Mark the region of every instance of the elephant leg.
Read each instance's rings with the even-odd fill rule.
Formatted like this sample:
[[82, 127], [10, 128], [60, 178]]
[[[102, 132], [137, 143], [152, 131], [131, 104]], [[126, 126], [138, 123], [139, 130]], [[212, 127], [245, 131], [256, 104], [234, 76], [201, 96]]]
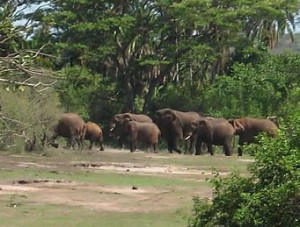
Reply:
[[174, 149], [177, 153], [181, 154], [182, 152], [182, 151], [179, 147], [178, 149], [177, 141], [178, 140], [174, 141], [173, 151]]
[[136, 139], [134, 141], [134, 150], [135, 152], [138, 148], [138, 143]]
[[133, 152], [134, 150], [134, 142], [132, 141], [130, 141], [130, 152]]
[[185, 140], [184, 145], [184, 154], [187, 154], [188, 148], [189, 147], [188, 144], [190, 140], [189, 138], [189, 140]]
[[172, 155], [173, 151], [173, 141], [170, 139], [168, 139], [167, 141], [168, 147], [169, 154], [170, 152]]
[[192, 143], [191, 137], [188, 141], [187, 139], [184, 144], [185, 144], [184, 153], [185, 154], [190, 153], [191, 155], [191, 151], [192, 147], [191, 149]]
[[238, 152], [238, 156], [242, 156], [243, 152], [242, 147], [244, 144], [245, 143], [243, 138], [240, 137], [239, 140]]
[[83, 148], [83, 140], [79, 137], [81, 136], [75, 136], [74, 139], [74, 148], [76, 143], [77, 143], [79, 151], [80, 150], [84, 149]]
[[213, 147], [211, 142], [208, 142], [207, 145], [208, 152], [212, 155], [214, 155]]
[[100, 138], [99, 143], [100, 147], [100, 151], [104, 151], [103, 142]]
[[121, 134], [121, 136], [119, 136], [118, 141], [119, 146], [123, 151], [124, 147], [124, 138]]
[[196, 143], [195, 148], [196, 150], [195, 155], [201, 155], [202, 143], [203, 143], [201, 139], [200, 141], [199, 138]]
[[176, 137], [172, 139], [173, 148], [172, 149], [178, 153], [180, 154], [184, 153], [182, 151], [178, 146], [178, 140]]
[[157, 149], [158, 145], [157, 143], [153, 143], [152, 145], [153, 149], [153, 153], [157, 153]]
[[68, 149], [72, 146], [72, 138], [68, 138], [67, 140], [66, 138], [66, 146], [63, 148]]
[[224, 144], [223, 146], [224, 152], [226, 156], [231, 156], [233, 152], [232, 141], [232, 139], [227, 139]]
[[90, 142], [89, 149], [92, 149], [94, 141], [91, 139]]
[[75, 135], [72, 134], [67, 145], [68, 146], [72, 147], [72, 148], [74, 151], [76, 147], [76, 143], [78, 142], [76, 139]]
[[137, 146], [137, 140], [135, 139], [131, 139], [130, 142], [130, 151], [133, 152], [136, 150]]
[[231, 156], [232, 154], [232, 147], [228, 144], [224, 144], [223, 148], [224, 150], [225, 155], [227, 156]]
[[[189, 154], [193, 154], [193, 148], [195, 145], [197, 140], [197, 136], [195, 135], [191, 136], [191, 137], [189, 141], [189, 145], [188, 152]], [[185, 153], [187, 153], [187, 150], [185, 150]]]
[[70, 138], [70, 144], [75, 151], [76, 147], [76, 143], [78, 145], [78, 149], [82, 150], [83, 148], [83, 139], [81, 135], [77, 135], [79, 134], [75, 131], [73, 132], [72, 130]]

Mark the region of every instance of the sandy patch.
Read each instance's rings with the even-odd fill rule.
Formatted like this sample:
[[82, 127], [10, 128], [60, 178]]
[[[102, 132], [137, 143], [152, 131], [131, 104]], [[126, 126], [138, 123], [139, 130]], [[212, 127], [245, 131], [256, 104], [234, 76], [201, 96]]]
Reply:
[[[80, 162], [76, 162], [72, 164], [76, 167], [85, 168], [83, 169], [101, 170], [105, 170], [122, 172], [126, 172], [141, 173], [153, 175], [160, 174], [166, 174], [187, 175], [200, 175], [211, 176], [213, 171], [209, 171], [196, 169], [186, 167], [170, 166], [153, 166], [139, 165], [131, 163], [112, 163], [114, 162], [106, 163], [96, 163]], [[223, 175], [228, 175], [228, 173], [226, 172], [221, 172], [218, 174]]]
[[[4, 184], [0, 184], [0, 195], [9, 194], [27, 195], [23, 202], [29, 201], [39, 203], [57, 204], [83, 207], [87, 209], [103, 212], [154, 212], [169, 208], [175, 207], [179, 205], [180, 198], [177, 197], [174, 189], [141, 188], [135, 187], [114, 187], [102, 186], [91, 184], [87, 184], [72, 182], [60, 182], [54, 181], [42, 180], [39, 182], [28, 181], [28, 183], [24, 184], [15, 183], [15, 185]], [[153, 206], [159, 202], [160, 206]]]

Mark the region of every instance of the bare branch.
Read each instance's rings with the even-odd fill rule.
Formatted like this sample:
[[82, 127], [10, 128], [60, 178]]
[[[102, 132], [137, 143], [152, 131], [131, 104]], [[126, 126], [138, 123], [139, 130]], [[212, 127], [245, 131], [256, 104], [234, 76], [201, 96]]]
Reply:
[[18, 120], [10, 118], [7, 117], [2, 115], [1, 113], [0, 115], [0, 119], [7, 120], [5, 121], [10, 121], [16, 123], [24, 125], [24, 123]]
[[31, 87], [35, 88], [39, 86], [50, 87], [54, 85], [57, 81], [55, 81], [51, 83], [48, 84], [40, 82], [36, 83], [19, 82], [18, 81], [10, 80], [2, 78], [0, 78], [0, 82], [12, 84], [24, 86]]

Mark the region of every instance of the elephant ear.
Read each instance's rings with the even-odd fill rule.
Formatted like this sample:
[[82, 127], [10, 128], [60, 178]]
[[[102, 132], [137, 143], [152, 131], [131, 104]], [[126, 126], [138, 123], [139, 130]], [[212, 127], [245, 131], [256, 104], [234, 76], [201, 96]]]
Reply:
[[210, 119], [204, 119], [200, 120], [198, 125], [199, 129], [200, 131], [201, 129], [201, 133], [204, 133], [207, 137], [208, 135], [208, 138], [211, 142], [213, 139], [213, 131], [210, 121]]
[[174, 112], [172, 111], [166, 111], [162, 118], [167, 122], [172, 123], [176, 118], [176, 116]]
[[245, 131], [245, 129], [243, 125], [239, 120], [240, 119], [231, 119], [227, 121], [232, 125], [235, 130], [236, 134], [238, 134]]
[[122, 127], [124, 132], [127, 133], [129, 131], [130, 127], [129, 122], [134, 121], [132, 119], [128, 118], [124, 118], [122, 122]]
[[182, 123], [180, 119], [176, 114], [174, 111], [169, 111], [167, 115], [167, 117], [170, 121], [173, 129], [176, 135], [180, 137], [178, 138], [183, 138], [183, 127]]
[[128, 119], [132, 120], [133, 119], [131, 114], [130, 113], [126, 113], [123, 115], [123, 119]]

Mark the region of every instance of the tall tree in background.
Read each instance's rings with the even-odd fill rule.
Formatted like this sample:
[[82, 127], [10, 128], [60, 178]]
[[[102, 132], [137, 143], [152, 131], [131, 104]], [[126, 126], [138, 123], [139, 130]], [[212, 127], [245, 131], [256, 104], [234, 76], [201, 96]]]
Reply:
[[290, 31], [294, 24], [294, 16], [300, 6], [297, 0], [289, 0], [288, 2], [250, 1], [237, 0], [233, 1], [195, 1], [189, 0], [179, 1], [159, 0], [103, 1], [67, 0], [65, 1], [49, 1], [51, 7], [36, 15], [36, 20], [40, 22], [42, 28], [35, 34], [41, 37], [42, 30], [55, 47], [50, 51], [55, 51], [60, 54], [60, 61], [55, 63], [55, 67], [60, 68], [77, 65], [88, 68], [97, 73], [101, 73], [103, 77], [116, 85], [115, 98], [124, 103], [122, 111], [147, 111], [151, 105], [151, 100], [160, 87], [173, 83], [179, 86], [189, 83], [206, 86], [214, 82], [217, 75], [228, 74], [234, 61], [254, 61], [257, 50], [273, 48], [280, 33], [286, 29]]
[[45, 45], [45, 44], [42, 45], [37, 49], [32, 48], [29, 41], [26, 38], [32, 28], [32, 27], [28, 20], [17, 25], [17, 21], [21, 20], [24, 15], [24, 10], [31, 1], [8, 1], [10, 2], [0, 4], [0, 82], [10, 85], [21, 86], [27, 86], [35, 88], [37, 90], [50, 86], [56, 82], [52, 72], [41, 67], [40, 60], [46, 56], [42, 51]]

